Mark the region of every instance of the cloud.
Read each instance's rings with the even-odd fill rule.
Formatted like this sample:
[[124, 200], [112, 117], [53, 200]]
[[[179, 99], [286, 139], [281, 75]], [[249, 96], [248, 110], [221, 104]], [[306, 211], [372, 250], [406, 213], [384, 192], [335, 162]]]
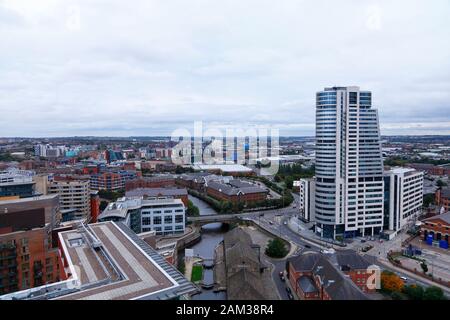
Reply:
[[194, 121], [237, 126], [278, 126], [282, 135], [314, 135], [315, 93], [325, 87], [335, 85], [358, 85], [363, 89], [373, 91], [374, 105], [379, 111], [383, 133], [448, 132], [450, 117], [450, 59], [449, 26], [450, 3], [445, 0], [435, 0], [432, 5], [420, 0], [376, 1], [368, 2], [349, 0], [335, 4], [326, 0], [312, 1], [287, 0], [280, 3], [264, 0], [210, 2], [206, 0], [134, 1], [130, 6], [118, 0], [67, 1], [49, 0], [0, 0], [0, 136], [134, 135], [169, 134], [179, 126], [192, 126]]

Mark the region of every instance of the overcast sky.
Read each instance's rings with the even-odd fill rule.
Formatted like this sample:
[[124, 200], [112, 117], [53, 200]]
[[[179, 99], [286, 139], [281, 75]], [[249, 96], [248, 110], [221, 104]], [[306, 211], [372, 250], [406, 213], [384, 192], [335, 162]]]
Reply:
[[328, 85], [357, 85], [373, 92], [373, 104], [379, 111], [382, 134], [450, 134], [450, 0], [421, 1], [415, 0], [376, 1], [258, 0], [141, 0], [120, 1], [104, 0], [0, 0], [0, 136], [147, 135], [170, 135], [173, 129], [184, 127], [192, 130], [193, 121], [202, 121], [207, 125], [248, 127], [253, 125], [279, 128], [281, 135], [314, 135], [315, 93]]

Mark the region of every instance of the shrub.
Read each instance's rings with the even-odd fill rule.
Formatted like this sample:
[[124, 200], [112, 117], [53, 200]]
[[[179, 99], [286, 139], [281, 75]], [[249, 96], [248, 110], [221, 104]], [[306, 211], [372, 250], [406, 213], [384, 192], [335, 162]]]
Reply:
[[277, 238], [270, 240], [267, 247], [265, 252], [267, 256], [274, 258], [281, 258], [285, 257], [288, 253], [288, 250], [285, 245], [282, 239], [281, 239], [277, 237]]

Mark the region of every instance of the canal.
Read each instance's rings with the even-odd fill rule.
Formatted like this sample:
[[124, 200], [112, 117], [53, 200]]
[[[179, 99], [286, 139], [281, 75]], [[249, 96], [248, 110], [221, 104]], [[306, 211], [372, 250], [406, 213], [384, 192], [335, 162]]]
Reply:
[[[199, 255], [204, 258], [214, 259], [214, 249], [223, 239], [223, 234], [227, 231], [226, 227], [221, 224], [223, 223], [211, 223], [203, 227], [201, 232], [202, 236], [201, 241], [190, 247], [194, 252], [195, 255]], [[226, 292], [220, 292], [216, 293], [211, 290], [202, 289], [201, 293], [192, 297], [193, 300], [226, 300]], [[200, 209], [200, 215], [208, 215], [217, 214], [217, 212], [205, 202], [199, 199], [189, 195], [189, 199]], [[204, 269], [204, 276], [203, 280], [205, 284], [211, 284], [214, 282], [212, 269]]]

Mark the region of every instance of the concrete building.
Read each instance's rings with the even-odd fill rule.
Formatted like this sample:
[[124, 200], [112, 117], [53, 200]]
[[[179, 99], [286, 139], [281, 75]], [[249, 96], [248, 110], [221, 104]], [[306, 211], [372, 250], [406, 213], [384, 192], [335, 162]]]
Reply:
[[198, 288], [185, 279], [183, 275], [145, 242], [122, 223], [105, 222], [86, 225], [80, 224], [77, 228], [59, 232], [58, 237], [59, 249], [61, 253], [63, 278], [62, 276], [61, 281], [32, 289], [1, 296], [0, 300], [52, 299], [57, 300], [170, 300], [187, 299], [189, 295], [199, 292]]
[[16, 198], [30, 197], [35, 194], [34, 187], [35, 184], [33, 180], [34, 172], [25, 170], [19, 170], [14, 168], [10, 168], [0, 172], [0, 199], [8, 197], [18, 197]]
[[316, 233], [321, 236], [329, 238], [373, 235], [380, 232], [383, 226], [383, 167], [377, 109], [372, 108], [372, 94], [368, 91], [360, 91], [359, 87], [333, 87], [317, 93], [316, 98], [316, 162], [315, 207]]
[[314, 179], [300, 179], [299, 184], [300, 196], [299, 205], [300, 215], [300, 219], [305, 222], [310, 222], [314, 221], [315, 187], [315, 183]]
[[180, 233], [184, 233], [185, 229], [185, 216], [186, 208], [181, 199], [165, 198], [152, 199], [136, 198], [128, 198], [124, 197], [115, 202], [110, 204], [100, 215], [98, 219], [100, 222], [105, 221], [121, 221], [131, 228], [134, 232], [139, 233], [151, 231], [155, 231], [157, 235], [164, 235]]
[[385, 218], [384, 229], [390, 231], [390, 237], [409, 225], [410, 227], [414, 223], [418, 216], [422, 214], [423, 196], [423, 172], [410, 168], [393, 168], [384, 172], [384, 220]]
[[142, 197], [145, 199], [172, 198], [175, 199], [181, 199], [186, 207], [188, 206], [188, 193], [186, 188], [137, 188], [137, 189], [126, 191], [125, 196], [128, 198]]
[[83, 180], [76, 180], [71, 179], [67, 180], [55, 180], [49, 183], [48, 190], [48, 194], [59, 194], [60, 204], [60, 210], [75, 210], [74, 217], [75, 220], [84, 219], [90, 219], [91, 215], [91, 198], [90, 185], [89, 181]]

